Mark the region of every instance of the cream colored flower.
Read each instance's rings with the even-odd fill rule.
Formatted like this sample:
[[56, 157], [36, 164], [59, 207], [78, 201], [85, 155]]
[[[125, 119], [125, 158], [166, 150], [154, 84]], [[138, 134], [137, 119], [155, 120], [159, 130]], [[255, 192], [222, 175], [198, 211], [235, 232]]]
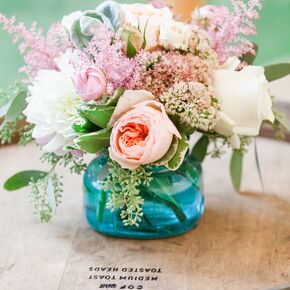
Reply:
[[248, 66], [239, 71], [235, 70], [240, 61], [235, 58], [231, 58], [221, 68], [214, 71], [214, 87], [221, 106], [221, 110], [219, 113], [219, 119], [215, 129], [216, 132], [225, 136], [232, 137], [233, 143], [236, 145], [233, 147], [238, 147], [239, 143], [234, 135], [255, 136], [259, 134], [260, 128], [264, 120], [274, 121], [274, 115], [272, 109], [272, 101], [269, 92], [268, 82], [265, 77], [263, 67], [255, 66]]
[[189, 42], [192, 35], [192, 29], [191, 25], [190, 25], [170, 19], [163, 22], [160, 27], [160, 31], [159, 42], [164, 48], [169, 49], [176, 49], [187, 50], [189, 46]]
[[134, 4], [126, 4], [120, 5], [123, 12], [123, 18], [124, 24], [130, 24], [140, 29], [143, 35], [145, 32], [146, 44], [146, 49], [150, 49], [155, 47], [158, 45], [158, 41], [160, 30], [160, 26], [165, 20], [172, 19], [173, 15], [169, 8], [166, 7], [159, 9], [154, 8], [152, 5], [146, 4], [141, 4], [138, 3]]

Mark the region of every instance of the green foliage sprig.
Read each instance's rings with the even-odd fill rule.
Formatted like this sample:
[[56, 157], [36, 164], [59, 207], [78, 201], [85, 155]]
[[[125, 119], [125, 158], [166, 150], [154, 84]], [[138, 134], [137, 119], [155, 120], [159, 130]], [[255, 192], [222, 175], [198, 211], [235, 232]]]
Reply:
[[33, 171], [23, 171], [16, 174], [7, 180], [4, 185], [4, 189], [11, 191], [17, 190], [26, 186], [30, 186], [30, 195], [35, 214], [37, 214], [42, 222], [48, 222], [56, 211], [57, 208], [61, 202], [61, 196], [63, 189], [62, 177], [57, 174], [56, 170], [59, 165], [69, 169], [71, 173], [81, 174], [87, 167], [82, 158], [76, 157], [70, 153], [60, 156], [53, 153], [44, 153], [40, 160], [43, 162], [47, 162], [51, 168], [48, 172], [32, 170]]
[[63, 191], [63, 185], [61, 181], [62, 177], [59, 176], [53, 171], [47, 175], [43, 178], [36, 180], [32, 179], [30, 183], [30, 193], [31, 199], [34, 209], [34, 213], [40, 217], [40, 222], [47, 222], [51, 219], [52, 215], [61, 202], [61, 195]]
[[17, 117], [18, 118], [11, 122], [4, 123], [2, 127], [0, 125], [0, 144], [2, 145], [6, 144], [10, 144], [16, 140], [17, 138], [18, 140], [18, 144], [25, 145], [30, 142], [33, 141], [32, 135], [32, 131], [35, 125], [31, 124], [21, 124], [22, 120], [24, 123], [25, 119], [25, 117], [22, 113], [21, 115]]
[[71, 173], [80, 174], [86, 170], [87, 166], [83, 159], [75, 156], [70, 153], [60, 156], [53, 153], [49, 153], [47, 152], [42, 155], [42, 156], [40, 160], [43, 162], [47, 162], [53, 169], [57, 166], [62, 166], [69, 169]]
[[0, 94], [0, 144], [11, 144], [17, 137], [20, 144], [26, 144], [32, 140], [32, 134], [33, 124], [26, 124], [24, 125], [20, 123], [25, 121], [25, 117], [23, 114], [26, 104], [27, 88], [23, 83], [17, 82], [12, 86], [10, 88], [8, 93], [1, 91]]
[[152, 180], [152, 170], [150, 166], [142, 166], [134, 170], [130, 170], [122, 168], [118, 163], [111, 161], [108, 162], [109, 168], [109, 175], [103, 183], [103, 189], [110, 192], [109, 201], [108, 199], [107, 208], [111, 210], [112, 212], [118, 209], [122, 210], [121, 211], [120, 216], [123, 220], [124, 226], [136, 226], [138, 227], [142, 217], [144, 214], [142, 210], [142, 206], [144, 203], [144, 201], [140, 195], [139, 187], [142, 185], [149, 186]]

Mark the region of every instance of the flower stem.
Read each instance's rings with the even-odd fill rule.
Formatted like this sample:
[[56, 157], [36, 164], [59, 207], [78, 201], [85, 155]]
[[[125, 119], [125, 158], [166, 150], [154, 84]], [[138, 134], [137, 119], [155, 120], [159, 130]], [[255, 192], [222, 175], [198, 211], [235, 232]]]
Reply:
[[106, 204], [106, 192], [103, 190], [100, 191], [100, 196], [97, 209], [98, 209], [97, 214], [97, 218], [99, 222], [102, 222], [103, 220], [104, 211]]

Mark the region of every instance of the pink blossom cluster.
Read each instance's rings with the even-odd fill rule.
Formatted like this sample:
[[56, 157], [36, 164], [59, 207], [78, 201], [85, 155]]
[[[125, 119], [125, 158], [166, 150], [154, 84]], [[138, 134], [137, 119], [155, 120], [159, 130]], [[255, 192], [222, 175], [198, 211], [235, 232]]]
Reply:
[[137, 56], [137, 65], [133, 74], [132, 79], [129, 85], [130, 89], [144, 89], [149, 91], [157, 97], [166, 91], [176, 83], [182, 81], [187, 82], [196, 81], [208, 85], [212, 82], [212, 71], [208, 62], [192, 54], [183, 54], [177, 51], [165, 52], [152, 52], [142, 51]]
[[150, 0], [152, 1], [149, 1], [152, 6], [158, 9], [160, 9], [168, 6], [168, 4], [163, 1], [154, 0]]
[[258, 12], [256, 11], [262, 8], [261, 0], [250, 0], [246, 3], [241, 0], [231, 0], [232, 6], [233, 7], [232, 11], [223, 6], [206, 6], [201, 8], [199, 14], [198, 12], [193, 14], [193, 22], [196, 24], [205, 28], [211, 37], [213, 42], [213, 48], [219, 56], [219, 61], [222, 63], [231, 56], [235, 56], [239, 57], [247, 53], [255, 54], [254, 45], [252, 42], [245, 38], [245, 36], [256, 35], [256, 26], [252, 21], [259, 18]]
[[85, 51], [93, 60], [95, 65], [104, 72], [108, 80], [108, 88], [107, 86], [108, 93], [113, 93], [114, 90], [121, 87], [127, 87], [127, 84], [130, 80], [134, 69], [136, 64], [134, 60], [127, 57], [124, 52], [124, 44], [122, 40], [118, 37], [118, 34], [113, 33], [103, 26], [99, 30], [97, 34], [93, 37]]
[[0, 23], [2, 23], [4, 29], [10, 34], [14, 36], [13, 42], [15, 43], [22, 39], [23, 41], [19, 46], [20, 53], [23, 55], [25, 65], [19, 71], [27, 73], [29, 79], [33, 78], [39, 70], [46, 69], [57, 69], [54, 58], [58, 56], [68, 48], [72, 46], [67, 33], [62, 25], [58, 24], [53, 24], [49, 30], [46, 37], [42, 35], [42, 30], [37, 30], [35, 21], [30, 29], [26, 28], [23, 23], [15, 24], [15, 17], [9, 18], [0, 13]]

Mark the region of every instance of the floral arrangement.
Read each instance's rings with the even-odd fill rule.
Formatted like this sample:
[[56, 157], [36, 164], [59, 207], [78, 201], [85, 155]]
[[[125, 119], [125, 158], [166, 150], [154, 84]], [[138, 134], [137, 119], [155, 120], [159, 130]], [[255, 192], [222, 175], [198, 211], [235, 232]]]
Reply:
[[[33, 170], [21, 172], [7, 180], [4, 186], [7, 190], [15, 190], [27, 185], [31, 186], [31, 195], [35, 210], [43, 221], [48, 221], [61, 200], [62, 182], [55, 169], [61, 165], [69, 168], [72, 173], [81, 173], [86, 169], [83, 154], [106, 154], [109, 159], [109, 174], [103, 183], [103, 188], [111, 193], [107, 207], [113, 210], [122, 208], [121, 217], [126, 225], [137, 225], [142, 217], [142, 200], [138, 188], [141, 184], [148, 185], [153, 180], [151, 175], [153, 166], [164, 166], [173, 171], [178, 169], [188, 153], [202, 162], [206, 156], [219, 157], [226, 147], [233, 150], [230, 168], [233, 182], [236, 189], [240, 188], [243, 156], [251, 139], [258, 135], [262, 124], [266, 122], [274, 127], [280, 137], [286, 127], [281, 116], [275, 112], [267, 84], [290, 73], [289, 64], [272, 65], [265, 68], [252, 65], [258, 47], [246, 38], [257, 33], [254, 23], [262, 6], [261, 0], [250, 0], [245, 3], [239, 0], [232, 0], [232, 10], [226, 7], [206, 6], [196, 9], [192, 14], [192, 21], [188, 23], [181, 22], [163, 2], [153, 1], [149, 4], [119, 4], [113, 1], [105, 1], [94, 10], [78, 11], [62, 18], [61, 23], [53, 24], [46, 35], [33, 24], [30, 29], [0, 14], [0, 22], [5, 30], [14, 36], [15, 43], [21, 41], [19, 48], [26, 64], [19, 70], [27, 75], [11, 89], [10, 93], [1, 92], [0, 113], [3, 121], [0, 130], [1, 143], [10, 143], [17, 135], [21, 144], [34, 140], [44, 152], [42, 160], [50, 164], [51, 170], [47, 172]], [[198, 140], [191, 150], [189, 140], [193, 136], [199, 136]]]

